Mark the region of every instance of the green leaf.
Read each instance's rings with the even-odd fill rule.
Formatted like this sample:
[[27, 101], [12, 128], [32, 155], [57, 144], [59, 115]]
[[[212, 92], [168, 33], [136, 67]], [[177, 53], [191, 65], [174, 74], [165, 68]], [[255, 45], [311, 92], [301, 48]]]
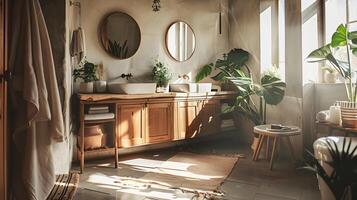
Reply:
[[328, 44], [324, 46], [315, 50], [309, 54], [307, 58], [307, 62], [313, 63], [314, 62], [319, 62], [327, 60], [327, 58], [326, 57], [331, 54], [332, 54], [331, 50], [331, 46], [332, 45]]
[[276, 105], [280, 103], [283, 99], [285, 95], [285, 89], [286, 85], [280, 78], [273, 76], [269, 75], [265, 75], [261, 78], [262, 90], [264, 99], [267, 104], [272, 105]]
[[349, 39], [352, 40], [353, 43], [356, 44], [357, 44], [357, 31], [353, 31], [349, 33]]
[[218, 74], [212, 77], [211, 78], [216, 81], [221, 81], [225, 79], [226, 74], [223, 72], [219, 72]]
[[346, 38], [347, 34], [347, 30], [345, 25], [341, 24], [342, 25], [339, 25], [336, 31], [333, 35], [331, 41], [331, 46], [334, 48], [344, 46], [346, 46], [347, 42]]
[[227, 55], [227, 61], [235, 64], [237, 68], [238, 67], [241, 68], [249, 59], [249, 52], [246, 51], [242, 49], [240, 49], [234, 48], [236, 49], [232, 49]]
[[195, 81], [198, 82], [202, 80], [211, 74], [214, 66], [212, 62], [211, 64], [206, 65], [202, 68], [200, 70], [197, 74], [195, 78]]

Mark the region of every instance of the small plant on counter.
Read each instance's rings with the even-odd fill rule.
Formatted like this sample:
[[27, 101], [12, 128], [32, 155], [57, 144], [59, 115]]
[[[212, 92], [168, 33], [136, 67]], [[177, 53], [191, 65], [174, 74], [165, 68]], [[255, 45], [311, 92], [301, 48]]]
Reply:
[[75, 82], [79, 79], [81, 79], [85, 82], [80, 83], [80, 87], [79, 92], [84, 93], [92, 93], [93, 91], [93, 82], [98, 80], [97, 71], [97, 65], [94, 64], [85, 60], [80, 66], [79, 68], [73, 70], [73, 74], [72, 74], [74, 78], [74, 82]]
[[170, 73], [169, 74], [169, 70], [165, 65], [165, 64], [157, 60], [156, 61], [153, 68], [152, 73], [153, 81], [157, 83], [157, 87], [166, 88], [167, 88], [168, 84], [172, 77]]

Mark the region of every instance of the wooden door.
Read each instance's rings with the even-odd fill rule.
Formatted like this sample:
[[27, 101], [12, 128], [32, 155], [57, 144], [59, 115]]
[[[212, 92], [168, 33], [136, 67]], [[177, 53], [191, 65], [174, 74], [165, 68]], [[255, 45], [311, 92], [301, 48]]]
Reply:
[[177, 132], [175, 139], [182, 139], [195, 137], [196, 135], [199, 131], [200, 127], [200, 123], [197, 117], [199, 112], [199, 101], [190, 101], [186, 102], [178, 102], [177, 105], [177, 116], [176, 120]]
[[145, 115], [145, 104], [135, 104], [133, 105], [119, 105], [117, 113], [117, 132], [118, 130], [117, 136], [119, 147], [131, 147], [141, 145], [145, 143], [145, 126], [144, 128], [146, 118]]
[[172, 128], [173, 120], [172, 108], [173, 104], [171, 103], [152, 103], [147, 105], [147, 119], [148, 117], [146, 129], [147, 127], [147, 142], [150, 143], [157, 143], [161, 142], [170, 141], [172, 137], [171, 136], [172, 132], [173, 132]]
[[7, 153], [6, 120], [6, 114], [7, 116], [6, 107], [6, 99], [7, 93], [6, 89], [7, 85], [4, 79], [4, 75], [6, 71], [6, 38], [6, 16], [6, 6], [7, 0], [0, 0], [0, 72], [1, 76], [0, 85], [0, 200], [5, 200], [7, 197], [7, 183], [6, 179], [7, 169]]
[[204, 135], [208, 134], [217, 133], [219, 132], [221, 123], [220, 116], [220, 101], [218, 100], [207, 100], [201, 102], [200, 107], [199, 119], [201, 123], [200, 135]]

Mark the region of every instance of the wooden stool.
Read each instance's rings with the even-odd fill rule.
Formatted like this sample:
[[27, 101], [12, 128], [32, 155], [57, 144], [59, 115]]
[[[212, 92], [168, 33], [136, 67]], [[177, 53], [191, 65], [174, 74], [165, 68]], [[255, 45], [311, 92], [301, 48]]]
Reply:
[[273, 131], [270, 129], [271, 125], [260, 125], [254, 127], [254, 133], [258, 134], [259, 135], [258, 144], [255, 149], [253, 155], [253, 161], [257, 161], [264, 142], [267, 141], [266, 150], [266, 157], [268, 160], [269, 154], [269, 141], [271, 137], [273, 140], [273, 147], [270, 160], [270, 170], [274, 169], [273, 168], [274, 157], [275, 157], [277, 145], [280, 140], [281, 139], [285, 139], [289, 148], [290, 151], [293, 159], [296, 160], [296, 158], [292, 144], [290, 140], [290, 136], [294, 136], [302, 134], [301, 133], [301, 129], [298, 127], [292, 126], [288, 126], [294, 130], [288, 131], [284, 131], [276, 130], [278, 131]]

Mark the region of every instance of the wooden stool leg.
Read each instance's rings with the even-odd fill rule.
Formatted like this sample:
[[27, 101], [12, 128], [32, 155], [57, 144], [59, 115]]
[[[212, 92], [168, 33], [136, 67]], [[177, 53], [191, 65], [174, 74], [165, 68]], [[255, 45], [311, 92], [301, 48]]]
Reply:
[[261, 140], [262, 135], [259, 135], [258, 139], [258, 143], [255, 148], [253, 154], [252, 160], [255, 161], [256, 154]]
[[289, 136], [287, 136], [286, 138], [285, 136], [288, 146], [288, 147], [290, 151], [293, 161], [297, 161], [297, 159], [295, 155], [294, 148], [293, 147]]
[[266, 149], [266, 155], [265, 156], [267, 160], [269, 159], [270, 147], [270, 138], [271, 137], [267, 136]]
[[272, 170], [273, 169], [273, 165], [275, 154], [277, 144], [279, 137], [277, 136], [275, 136], [274, 139], [272, 153], [270, 163], [270, 170]]
[[260, 140], [256, 155], [255, 156], [255, 161], [259, 159], [260, 152], [262, 148], [264, 142], [267, 136], [262, 135], [261, 140]]

